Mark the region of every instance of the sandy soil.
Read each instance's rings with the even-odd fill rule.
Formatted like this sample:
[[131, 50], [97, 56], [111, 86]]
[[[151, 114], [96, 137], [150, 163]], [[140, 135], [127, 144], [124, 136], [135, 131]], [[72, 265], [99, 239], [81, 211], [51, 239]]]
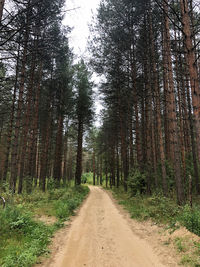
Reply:
[[50, 259], [39, 266], [45, 267], [78, 267], [82, 266], [95, 267], [150, 267], [179, 266], [173, 254], [173, 250], [163, 245], [163, 241], [158, 232], [157, 226], [139, 223], [130, 219], [127, 213], [113, 200], [112, 196], [99, 187], [90, 187], [91, 192], [78, 214], [66, 228], [61, 230], [55, 237], [53, 244], [53, 253]]

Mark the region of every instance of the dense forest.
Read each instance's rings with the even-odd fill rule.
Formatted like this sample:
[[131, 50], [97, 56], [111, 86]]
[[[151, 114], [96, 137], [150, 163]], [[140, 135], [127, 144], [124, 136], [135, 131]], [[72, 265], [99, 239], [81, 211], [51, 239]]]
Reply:
[[[48, 245], [58, 229], [63, 228], [56, 245], [56, 252], [68, 241], [68, 250], [63, 253], [63, 265], [43, 265], [47, 266], [133, 266], [138, 257], [139, 266], [168, 266], [168, 258], [172, 266], [178, 266], [169, 259], [174, 246], [183, 257], [181, 262], [188, 266], [200, 266], [200, 197], [200, 0], [100, 0], [89, 26], [90, 32], [87, 45], [87, 51], [81, 56], [75, 54], [76, 47], [71, 44], [73, 28], [64, 25], [64, 18], [79, 7], [73, 9], [67, 8], [67, 0], [0, 0], [0, 261], [0, 267], [29, 267], [40, 262], [39, 256], [49, 253]], [[113, 197], [126, 207], [132, 218], [142, 221], [150, 219], [150, 222], [138, 222], [133, 226], [117, 205]], [[76, 224], [67, 222], [88, 195], [87, 199], [80, 211]], [[163, 252], [159, 249], [163, 246], [163, 239], [155, 233], [169, 231], [165, 237]], [[161, 242], [151, 248], [151, 241], [157, 238]], [[72, 233], [64, 228], [72, 224]], [[143, 246], [149, 237], [150, 246]], [[181, 230], [176, 236], [172, 235], [177, 229]], [[166, 265], [160, 265], [163, 256]], [[144, 240], [142, 244], [138, 241], [142, 236]], [[95, 111], [101, 108], [100, 114]], [[154, 260], [157, 252], [158, 260]]]
[[[1, 59], [0, 124], [0, 167], [1, 189], [21, 194], [24, 190], [29, 193], [38, 185], [44, 192], [49, 181], [53, 180], [57, 187], [64, 185], [73, 179], [77, 185], [81, 184], [82, 172], [93, 172], [93, 182], [118, 187], [123, 184], [125, 192], [129, 189], [135, 192], [150, 194], [155, 191], [162, 191], [166, 197], [176, 193], [178, 204], [184, 204], [189, 192], [200, 194], [199, 166], [200, 158], [200, 80], [199, 76], [200, 60], [200, 41], [199, 36], [200, 24], [199, 5], [198, 1], [168, 0], [157, 1], [107, 0], [101, 1], [96, 16], [90, 26], [91, 34], [88, 47], [91, 55], [86, 64], [83, 59], [78, 63], [74, 64], [73, 53], [69, 47], [68, 39], [71, 29], [62, 25], [64, 10], [64, 1], [46, 1], [28, 0], [23, 2], [15, 0], [6, 2], [2, 0], [0, 4]], [[92, 72], [96, 72], [101, 78], [99, 92], [103, 107], [101, 114], [102, 126], [97, 128], [93, 126], [94, 116], [94, 97], [91, 79]]]
[[70, 180], [76, 177], [76, 184], [81, 184], [82, 145], [84, 132], [91, 122], [93, 113], [92, 108], [93, 103], [91, 75], [82, 59], [78, 64], [73, 63], [73, 52], [69, 49], [68, 38], [69, 28], [62, 26], [65, 1], [39, 1], [31, 0], [19, 2], [14, 0], [7, 3], [1, 2], [1, 15], [4, 7], [4, 14], [1, 20], [1, 67], [0, 142], [0, 167], [1, 187], [8, 188], [14, 193], [22, 193], [23, 190], [31, 192], [33, 187], [38, 185], [45, 192], [47, 180], [53, 179], [55, 183], [59, 188], [62, 179], [62, 184], [66, 184], [66, 180]]
[[133, 192], [137, 192], [150, 194], [155, 191], [162, 191], [165, 196], [176, 194], [178, 203], [183, 204], [188, 196], [188, 192], [198, 194], [200, 190], [199, 171], [200, 149], [199, 144], [200, 126], [200, 116], [199, 112], [200, 104], [199, 96], [200, 90], [200, 60], [199, 56], [200, 48], [199, 30], [200, 24], [199, 1], [171, 1], [165, 0], [149, 1], [109, 0], [101, 2], [96, 20], [91, 26], [93, 36], [90, 40], [92, 56], [91, 63], [96, 72], [102, 75], [102, 82], [100, 86], [101, 97], [105, 107], [102, 113], [102, 120], [103, 124], [97, 135], [96, 147], [100, 168], [103, 161], [103, 170], [111, 186], [118, 186], [123, 183], [125, 192], [129, 187]]

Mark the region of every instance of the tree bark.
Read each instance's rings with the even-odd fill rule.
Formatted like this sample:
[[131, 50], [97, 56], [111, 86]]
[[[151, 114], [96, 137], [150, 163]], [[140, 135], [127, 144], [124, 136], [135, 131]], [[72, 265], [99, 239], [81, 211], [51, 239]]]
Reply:
[[62, 112], [60, 112], [58, 120], [57, 131], [56, 141], [55, 154], [54, 163], [53, 176], [55, 180], [57, 188], [58, 186], [59, 188], [62, 175], [62, 158], [63, 152], [62, 154], [63, 146], [63, 116]]
[[0, 24], [2, 20], [4, 6], [5, 2], [5, 0], [0, 0]]
[[21, 74], [19, 86], [19, 92], [17, 109], [16, 122], [14, 134], [12, 149], [11, 160], [11, 170], [10, 187], [13, 192], [15, 192], [18, 172], [18, 150], [19, 140], [21, 121], [22, 113], [23, 99], [25, 84], [26, 63], [27, 61], [27, 50], [29, 35], [29, 24], [27, 21], [26, 30], [24, 44], [24, 48], [23, 52], [21, 70]]
[[182, 21], [184, 37], [184, 42], [186, 50], [186, 58], [189, 71], [190, 83], [192, 95], [192, 99], [194, 118], [195, 122], [196, 134], [197, 144], [198, 158], [200, 162], [200, 83], [198, 77], [198, 70], [196, 62], [195, 53], [194, 47], [192, 41], [192, 32], [190, 26], [191, 22], [190, 19], [188, 5], [188, 1], [186, 0], [180, 0], [180, 4], [182, 17]]
[[93, 147], [93, 159], [92, 157], [93, 165], [93, 185], [95, 185], [95, 179], [96, 173], [96, 169], [95, 156], [95, 151]]
[[77, 142], [78, 140], [77, 154], [76, 165], [75, 182], [76, 185], [80, 185], [81, 183], [82, 167], [82, 153], [83, 137], [83, 123], [81, 118], [79, 118], [78, 123], [78, 138]]
[[163, 7], [165, 12], [165, 32], [164, 37], [165, 35], [164, 41], [166, 44], [166, 50], [168, 70], [168, 80], [169, 84], [168, 93], [169, 96], [168, 111], [170, 122], [170, 137], [172, 138], [171, 143], [171, 148], [173, 152], [174, 159], [173, 166], [174, 164], [175, 178], [177, 194], [177, 198], [178, 204], [183, 204], [184, 202], [184, 197], [183, 182], [181, 176], [181, 166], [180, 153], [180, 149], [178, 139], [178, 128], [176, 114], [175, 90], [174, 88], [173, 73], [172, 67], [171, 50], [170, 32], [169, 29], [169, 20], [167, 15], [168, 13], [168, 6], [167, 1], [163, 3]]
[[[152, 18], [150, 14], [150, 33], [151, 53], [152, 62], [153, 80], [153, 84], [155, 95], [156, 116], [156, 121], [158, 138], [159, 146], [158, 144], [160, 157], [161, 164], [162, 178], [162, 182], [163, 192], [165, 196], [168, 194], [167, 177], [166, 173], [165, 160], [164, 145], [162, 133], [162, 125], [161, 112], [160, 93], [159, 83], [158, 78], [156, 65], [155, 58], [155, 46], [154, 42], [155, 42], [153, 37]], [[158, 187], [158, 184], [156, 184], [156, 187]]]

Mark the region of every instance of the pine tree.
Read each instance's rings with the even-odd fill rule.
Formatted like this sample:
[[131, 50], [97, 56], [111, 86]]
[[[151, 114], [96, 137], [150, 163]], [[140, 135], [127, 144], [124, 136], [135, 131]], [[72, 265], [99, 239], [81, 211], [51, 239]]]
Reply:
[[76, 98], [76, 109], [77, 131], [78, 134], [77, 139], [77, 157], [76, 166], [75, 181], [76, 185], [80, 185], [81, 183], [82, 167], [82, 158], [83, 140], [84, 130], [85, 132], [87, 126], [91, 123], [92, 117], [92, 103], [93, 105], [92, 96], [92, 84], [90, 81], [90, 75], [86, 65], [85, 64], [83, 60], [81, 60], [81, 61], [77, 66], [76, 64], [75, 75], [75, 79], [74, 84], [75, 82]]

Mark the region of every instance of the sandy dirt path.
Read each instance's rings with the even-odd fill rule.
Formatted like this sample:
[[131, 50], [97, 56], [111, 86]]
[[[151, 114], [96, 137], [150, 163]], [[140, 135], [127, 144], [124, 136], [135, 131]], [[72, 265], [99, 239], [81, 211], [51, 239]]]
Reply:
[[162, 263], [161, 258], [150, 245], [147, 241], [141, 238], [133, 232], [128, 222], [114, 203], [108, 193], [98, 187], [90, 187], [90, 194], [77, 216], [73, 221], [69, 229], [65, 242], [62, 247], [47, 264], [41, 266], [58, 267], [129, 267], [159, 267], [170, 266]]

